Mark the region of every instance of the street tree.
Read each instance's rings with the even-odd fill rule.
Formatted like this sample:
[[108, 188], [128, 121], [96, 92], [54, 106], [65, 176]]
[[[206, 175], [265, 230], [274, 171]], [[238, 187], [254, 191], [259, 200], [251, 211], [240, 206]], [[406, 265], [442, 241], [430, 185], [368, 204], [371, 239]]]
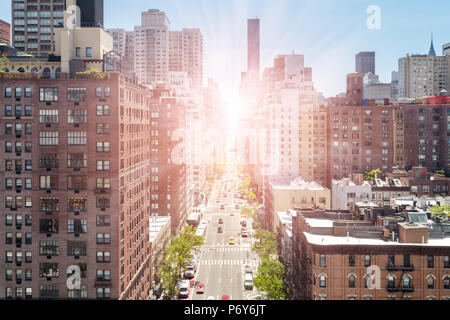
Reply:
[[260, 292], [265, 292], [269, 300], [286, 300], [286, 292], [284, 280], [285, 272], [284, 265], [275, 258], [264, 258], [258, 268], [258, 272], [253, 282]]
[[252, 247], [252, 251], [256, 252], [260, 257], [264, 258], [268, 258], [272, 256], [277, 254], [277, 243], [275, 234], [267, 230], [261, 229], [256, 229], [255, 236], [256, 240]]
[[203, 237], [196, 235], [196, 228], [192, 226], [186, 226], [182, 232], [175, 237], [167, 247], [165, 251], [165, 257], [161, 266], [158, 271], [158, 275], [162, 280], [163, 284], [162, 285], [168, 299], [175, 295], [177, 290], [176, 286], [179, 279], [182, 275], [189, 263], [200, 250], [201, 245], [203, 245], [204, 241]]

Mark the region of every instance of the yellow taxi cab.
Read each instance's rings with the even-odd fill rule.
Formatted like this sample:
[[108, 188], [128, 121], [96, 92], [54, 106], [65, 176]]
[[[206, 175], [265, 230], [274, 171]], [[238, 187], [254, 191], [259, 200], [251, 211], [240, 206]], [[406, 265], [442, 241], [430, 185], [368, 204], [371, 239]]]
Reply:
[[228, 244], [229, 242], [229, 245], [235, 245], [235, 238], [234, 237], [230, 237], [229, 240]]
[[234, 216], [234, 212], [232, 212], [231, 211], [230, 216]]

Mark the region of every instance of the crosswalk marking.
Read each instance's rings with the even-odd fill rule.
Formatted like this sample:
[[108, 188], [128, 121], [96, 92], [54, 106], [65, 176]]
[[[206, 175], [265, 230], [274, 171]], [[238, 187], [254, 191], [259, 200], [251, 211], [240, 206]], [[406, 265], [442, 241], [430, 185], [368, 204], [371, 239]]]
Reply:
[[222, 260], [212, 259], [203, 260], [199, 261], [200, 266], [201, 265], [218, 265], [237, 266], [242, 266], [248, 264], [249, 261], [251, 265], [256, 265], [256, 263], [257, 262], [245, 260], [247, 259], [226, 259]]

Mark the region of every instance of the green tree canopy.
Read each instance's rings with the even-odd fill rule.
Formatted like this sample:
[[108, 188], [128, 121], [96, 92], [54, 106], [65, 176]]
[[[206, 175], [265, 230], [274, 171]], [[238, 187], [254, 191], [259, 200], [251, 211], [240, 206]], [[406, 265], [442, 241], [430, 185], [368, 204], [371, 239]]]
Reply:
[[431, 213], [438, 218], [443, 219], [448, 219], [450, 216], [450, 205], [438, 206], [440, 205], [436, 205], [431, 209]]
[[264, 259], [277, 254], [277, 244], [276, 235], [267, 230], [261, 229], [256, 229], [255, 236], [256, 240], [253, 245], [252, 250], [258, 254], [258, 255]]
[[373, 180], [376, 176], [382, 174], [382, 171], [380, 169], [376, 169], [374, 170], [365, 172], [364, 175], [364, 180], [369, 181]]
[[262, 260], [262, 261], [258, 268], [258, 272], [253, 282], [260, 292], [263, 291], [267, 293], [267, 298], [270, 300], [285, 300], [286, 296], [285, 284], [284, 283], [285, 269], [283, 265], [277, 259], [271, 258], [267, 258]]
[[91, 68], [85, 71], [76, 73], [76, 76], [80, 78], [90, 78], [98, 80], [102, 80], [106, 78], [106, 74], [94, 68]]
[[165, 250], [165, 257], [161, 266], [157, 272], [159, 277], [163, 280], [163, 288], [166, 293], [166, 297], [169, 298], [173, 297], [176, 293], [177, 288], [176, 287], [178, 281], [182, 275], [190, 261], [192, 260], [195, 254], [199, 252], [201, 246], [205, 242], [202, 236], [196, 236], [196, 228], [192, 226], [186, 226], [183, 231], [174, 238]]

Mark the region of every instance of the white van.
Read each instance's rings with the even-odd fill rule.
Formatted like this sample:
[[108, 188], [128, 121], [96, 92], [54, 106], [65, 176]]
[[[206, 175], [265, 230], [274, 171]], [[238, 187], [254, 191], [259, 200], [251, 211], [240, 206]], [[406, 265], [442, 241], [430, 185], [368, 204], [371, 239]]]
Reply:
[[253, 275], [250, 273], [246, 273], [244, 279], [244, 288], [247, 290], [253, 290]]
[[178, 289], [178, 294], [179, 298], [188, 298], [189, 294], [190, 285], [190, 281], [188, 280], [182, 280], [179, 282]]

